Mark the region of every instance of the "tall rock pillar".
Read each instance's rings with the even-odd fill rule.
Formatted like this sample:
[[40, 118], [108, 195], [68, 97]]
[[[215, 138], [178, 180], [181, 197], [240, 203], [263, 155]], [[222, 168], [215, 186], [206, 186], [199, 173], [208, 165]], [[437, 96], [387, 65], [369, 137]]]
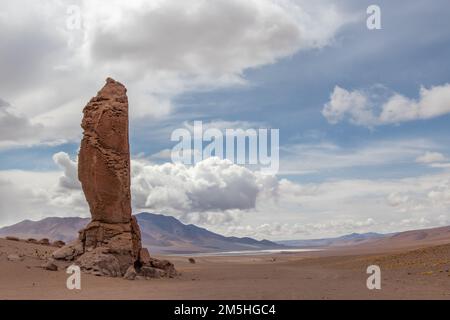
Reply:
[[161, 261], [151, 258], [147, 250], [142, 248], [140, 231], [136, 220], [131, 213], [130, 168], [128, 101], [125, 86], [109, 77], [105, 85], [98, 93], [84, 108], [82, 124], [83, 132], [78, 161], [78, 176], [91, 212], [92, 220], [84, 229], [80, 231], [78, 240], [54, 252], [53, 257], [58, 260], [75, 261], [83, 270], [100, 275], [133, 277], [133, 274], [140, 274], [148, 277], [157, 275], [174, 276], [176, 272], [173, 265], [167, 261]]

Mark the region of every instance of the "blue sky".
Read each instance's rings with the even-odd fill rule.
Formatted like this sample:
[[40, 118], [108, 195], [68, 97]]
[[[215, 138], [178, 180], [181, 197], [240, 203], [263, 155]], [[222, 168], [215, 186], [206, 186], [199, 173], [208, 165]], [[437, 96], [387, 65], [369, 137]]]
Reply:
[[[433, 91], [432, 102], [445, 97], [450, 73], [450, 26], [448, 1], [376, 1], [381, 9], [382, 30], [368, 30], [366, 26], [366, 9], [373, 1], [320, 1], [313, 5], [303, 1], [287, 1], [279, 3], [263, 0], [241, 8], [237, 2], [230, 6], [219, 0], [217, 6], [242, 15], [242, 30], [258, 31], [262, 38], [238, 40], [232, 30], [222, 42], [220, 34], [229, 24], [216, 21], [211, 27], [214, 37], [205, 34], [203, 43], [203, 29], [195, 29], [203, 24], [208, 30], [210, 8], [200, 8], [193, 31], [182, 35], [188, 44], [177, 44], [159, 34], [142, 35], [142, 39], [114, 37], [114, 29], [96, 29], [87, 23], [80, 31], [54, 33], [51, 26], [59, 24], [66, 7], [61, 4], [44, 8], [52, 18], [45, 22], [36, 17], [36, 23], [43, 26], [32, 31], [25, 25], [9, 23], [17, 13], [12, 3], [0, 16], [5, 31], [28, 43], [31, 31], [45, 40], [37, 52], [38, 58], [28, 63], [31, 76], [26, 79], [18, 57], [15, 65], [8, 65], [8, 70], [18, 70], [14, 81], [0, 80], [5, 85], [0, 97], [10, 104], [7, 116], [15, 115], [30, 133], [20, 138], [5, 138], [0, 150], [0, 179], [11, 182], [19, 181], [17, 171], [33, 175], [48, 173], [48, 185], [36, 186], [31, 193], [53, 186], [50, 177], [55, 176], [55, 186], [62, 171], [75, 164], [81, 130], [78, 126], [82, 108], [102, 85], [105, 78], [111, 75], [128, 87], [132, 117], [130, 125], [132, 158], [155, 171], [168, 160], [154, 157], [160, 151], [175, 146], [170, 140], [171, 131], [197, 119], [209, 123], [225, 122], [234, 128], [242, 124], [280, 129], [281, 174], [276, 177], [278, 192], [293, 192], [282, 205], [262, 203], [259, 199], [249, 199], [251, 205], [219, 205], [212, 212], [188, 205], [176, 207], [159, 199], [150, 201], [157, 192], [155, 186], [136, 197], [148, 199], [136, 206], [136, 210], [157, 211], [175, 215], [186, 222], [198, 223], [222, 233], [272, 238], [295, 238], [333, 235], [353, 231], [388, 231], [433, 226], [449, 223], [450, 189], [448, 175], [450, 125], [450, 102], [437, 102], [438, 115], [423, 117], [419, 110], [416, 116], [395, 121], [378, 118], [385, 103], [397, 93], [409, 101], [412, 108], [421, 103], [420, 88], [442, 88], [439, 96]], [[362, 108], [378, 119], [360, 124], [350, 120], [353, 114], [347, 109], [334, 124], [323, 113], [325, 105], [331, 102], [336, 86], [343, 89], [348, 96], [363, 96], [369, 100]], [[168, 5], [154, 8], [143, 5], [124, 9], [134, 12], [184, 12], [197, 1], [182, 6], [168, 0]], [[71, 203], [42, 206], [46, 201], [39, 199], [23, 207], [26, 212], [38, 201], [36, 218], [70, 209]], [[249, 24], [243, 12], [259, 9], [261, 21], [276, 24], [280, 31], [272, 37], [264, 37], [265, 24]], [[308, 189], [323, 190], [324, 199], [329, 199], [329, 206], [320, 207], [309, 193]], [[167, 16], [174, 20], [161, 25], [161, 29], [183, 27], [183, 14]], [[333, 185], [348, 187], [355, 198], [330, 194]], [[87, 20], [96, 7], [80, 1], [79, 5]], [[2, 42], [0, 49], [7, 62], [13, 48]], [[168, 51], [155, 58], [155, 43]], [[55, 161], [54, 155], [62, 152], [68, 155], [68, 160]], [[120, 19], [125, 32], [137, 26]], [[93, 72], [85, 68], [87, 61], [98, 61]], [[0, 224], [12, 223], [17, 219], [6, 214]], [[86, 207], [81, 204], [74, 213], [86, 216]], [[204, 53], [211, 49], [224, 50], [224, 55]], [[176, 52], [179, 46], [195, 63]], [[188, 190], [178, 198], [192, 194], [191, 186], [185, 186]], [[64, 193], [50, 199], [73, 197]], [[110, 52], [111, 48], [117, 48], [117, 57]], [[379, 199], [385, 199], [388, 204], [382, 207]], [[191, 43], [198, 43], [207, 49], [197, 48]], [[171, 185], [164, 185], [164, 192], [169, 192]], [[84, 200], [77, 194], [77, 206]], [[267, 209], [278, 211], [275, 218]], [[259, 198], [268, 190], [258, 190]], [[285, 226], [299, 224], [295, 230]], [[31, 52], [38, 49], [29, 43]], [[327, 226], [332, 215], [335, 222]], [[55, 57], [49, 62], [44, 55]], [[110, 49], [102, 43], [113, 43]], [[67, 78], [67, 86], [59, 87]], [[141, 43], [142, 49], [131, 42]], [[358, 187], [365, 191], [358, 195]], [[84, 61], [86, 54], [93, 57]], [[356, 209], [349, 211], [352, 203]], [[3, 211], [13, 206], [5, 205]]]
[[[429, 87], [449, 82], [450, 66], [448, 59], [450, 55], [450, 24], [446, 18], [449, 7], [448, 3], [419, 1], [406, 5], [399, 2], [380, 2], [382, 9], [382, 30], [369, 31], [363, 22], [354, 23], [342, 30], [328, 47], [297, 53], [274, 64], [245, 71], [244, 78], [251, 84], [244, 88], [235, 88], [196, 93], [185, 93], [176, 98], [175, 103], [181, 111], [186, 111], [185, 120], [196, 120], [200, 118], [188, 116], [193, 112], [205, 113], [204, 120], [221, 118], [230, 121], [264, 122], [275, 128], [281, 128], [281, 143], [289, 144], [297, 142], [314, 143], [325, 140], [351, 150], [378, 141], [401, 139], [429, 139], [444, 146], [448, 144], [450, 129], [448, 115], [424, 121], [414, 121], [369, 129], [346, 123], [330, 125], [320, 113], [335, 85], [350, 89], [366, 89], [378, 85], [384, 86], [386, 91], [394, 91], [415, 99], [421, 86]], [[365, 177], [401, 175], [400, 170], [407, 176], [411, 171], [422, 172], [429, 170], [413, 162], [399, 166], [391, 165], [378, 169], [349, 170], [349, 176]], [[365, 10], [371, 1], [359, 1], [353, 8], [364, 20]], [[151, 152], [145, 142], [141, 146], [137, 136], [135, 150], [139, 152]], [[328, 172], [321, 179], [331, 178]]]

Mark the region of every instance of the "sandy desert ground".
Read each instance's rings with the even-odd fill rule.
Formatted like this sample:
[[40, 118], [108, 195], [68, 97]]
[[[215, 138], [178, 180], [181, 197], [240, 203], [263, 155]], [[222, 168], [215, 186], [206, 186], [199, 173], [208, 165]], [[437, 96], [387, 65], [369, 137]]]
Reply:
[[[174, 256], [168, 257], [182, 274], [176, 279], [128, 280], [116, 278], [98, 277], [82, 273], [81, 290], [68, 290], [65, 285], [68, 275], [62, 267], [57, 271], [47, 271], [40, 268], [43, 261], [54, 249], [53, 247], [0, 239], [0, 299], [7, 299], [450, 299], [450, 244], [429, 245], [421, 248], [390, 248], [388, 253], [382, 247], [325, 250], [320, 252], [282, 253], [268, 255], [195, 257], [196, 264], [189, 263], [187, 257]], [[368, 290], [366, 286], [366, 267], [372, 264], [380, 265], [382, 272], [382, 290]], [[21, 261], [8, 261], [10, 254], [23, 256]]]

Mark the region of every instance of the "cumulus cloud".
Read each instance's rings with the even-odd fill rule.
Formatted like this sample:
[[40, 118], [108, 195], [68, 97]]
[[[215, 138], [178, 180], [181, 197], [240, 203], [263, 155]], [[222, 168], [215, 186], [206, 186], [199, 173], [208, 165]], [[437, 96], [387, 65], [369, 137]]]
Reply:
[[422, 120], [434, 118], [450, 113], [450, 84], [444, 84], [427, 88], [421, 86], [418, 99], [412, 99], [397, 93], [392, 94], [384, 103], [379, 103], [372, 99], [370, 92], [366, 91], [356, 90], [350, 91], [340, 87], [336, 86], [330, 97], [330, 100], [325, 105], [322, 111], [323, 116], [331, 123], [334, 124], [346, 120], [353, 124], [361, 126], [372, 127], [381, 125], [392, 124], [416, 120]]
[[[167, 163], [159, 165], [148, 162], [142, 159], [133, 160], [131, 178], [132, 204], [136, 211], [149, 210], [156, 212], [164, 212], [182, 217], [187, 221], [224, 222], [229, 221], [238, 216], [241, 211], [255, 209], [258, 197], [277, 198], [278, 181], [275, 177], [261, 174], [234, 164], [230, 161], [213, 157], [202, 161], [193, 166], [186, 166], [182, 164]], [[54, 162], [63, 170], [52, 186], [48, 188], [48, 196], [54, 204], [77, 206], [79, 210], [86, 209], [86, 205], [77, 174], [77, 162], [71, 159], [67, 153], [60, 152], [53, 155]]]
[[269, 176], [264, 176], [243, 167], [234, 164], [230, 161], [213, 157], [204, 160], [193, 166], [188, 167], [180, 163], [166, 163], [162, 165], [145, 164], [134, 161], [132, 168], [132, 190], [135, 208], [146, 209], [176, 213], [222, 211], [237, 209], [246, 210], [255, 208], [257, 198], [264, 192], [275, 194], [278, 180]]
[[407, 203], [410, 199], [410, 197], [408, 195], [396, 192], [392, 193], [390, 193], [387, 197], [387, 201], [389, 205], [394, 207], [398, 207]]
[[78, 169], [77, 162], [71, 160], [68, 154], [64, 152], [59, 152], [55, 154], [54, 153], [53, 158], [54, 162], [58, 165], [64, 170], [62, 175], [59, 179], [59, 185], [61, 188], [72, 189], [76, 190], [81, 188], [81, 185], [78, 179]]
[[387, 101], [382, 107], [382, 112], [379, 118], [382, 123], [395, 123], [420, 119], [428, 119], [438, 117], [450, 113], [450, 84], [445, 84], [440, 86], [435, 86], [428, 89], [424, 87], [420, 88], [419, 96], [418, 100], [408, 98], [400, 94], [396, 94]]
[[348, 116], [350, 122], [359, 125], [372, 125], [376, 120], [376, 119], [371, 108], [368, 104], [368, 98], [363, 92], [357, 91], [348, 91], [338, 86], [336, 86], [330, 97], [330, 101], [327, 103], [322, 111], [323, 116], [331, 123], [335, 124], [341, 121]]

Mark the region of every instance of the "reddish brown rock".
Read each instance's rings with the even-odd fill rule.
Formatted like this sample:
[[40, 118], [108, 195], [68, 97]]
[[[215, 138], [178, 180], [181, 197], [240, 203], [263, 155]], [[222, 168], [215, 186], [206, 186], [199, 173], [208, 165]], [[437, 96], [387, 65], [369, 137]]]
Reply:
[[140, 250], [139, 257], [139, 262], [143, 265], [149, 265], [151, 262], [151, 258], [147, 248], [143, 248]]
[[91, 211], [92, 220], [107, 223], [129, 223], [131, 218], [130, 171], [130, 162], [128, 124], [128, 101], [125, 87], [120, 83], [108, 78], [106, 84], [98, 93], [96, 97], [92, 98], [83, 111], [84, 115], [81, 126], [84, 130], [78, 160], [78, 176]]
[[53, 241], [51, 244], [52, 246], [60, 248], [64, 246], [65, 246], [65, 242], [60, 240], [55, 240], [57, 241]]
[[84, 130], [80, 148], [78, 163], [78, 176], [92, 215], [92, 220], [84, 229], [79, 231], [79, 239], [53, 252], [53, 258], [60, 260], [74, 261], [86, 272], [114, 277], [127, 275], [127, 279], [134, 279], [133, 272], [147, 273], [146, 278], [151, 272], [144, 267], [159, 269], [157, 274], [171, 277], [177, 274], [172, 264], [167, 261], [161, 261], [151, 258], [146, 249], [142, 249], [140, 230], [136, 220], [131, 214], [130, 169], [130, 159], [128, 135], [128, 101], [125, 87], [120, 83], [108, 77], [106, 84], [86, 106], [83, 111], [84, 115], [81, 126]]
[[50, 245], [50, 242], [48, 238], [44, 238], [38, 241], [38, 244], [45, 245]]

